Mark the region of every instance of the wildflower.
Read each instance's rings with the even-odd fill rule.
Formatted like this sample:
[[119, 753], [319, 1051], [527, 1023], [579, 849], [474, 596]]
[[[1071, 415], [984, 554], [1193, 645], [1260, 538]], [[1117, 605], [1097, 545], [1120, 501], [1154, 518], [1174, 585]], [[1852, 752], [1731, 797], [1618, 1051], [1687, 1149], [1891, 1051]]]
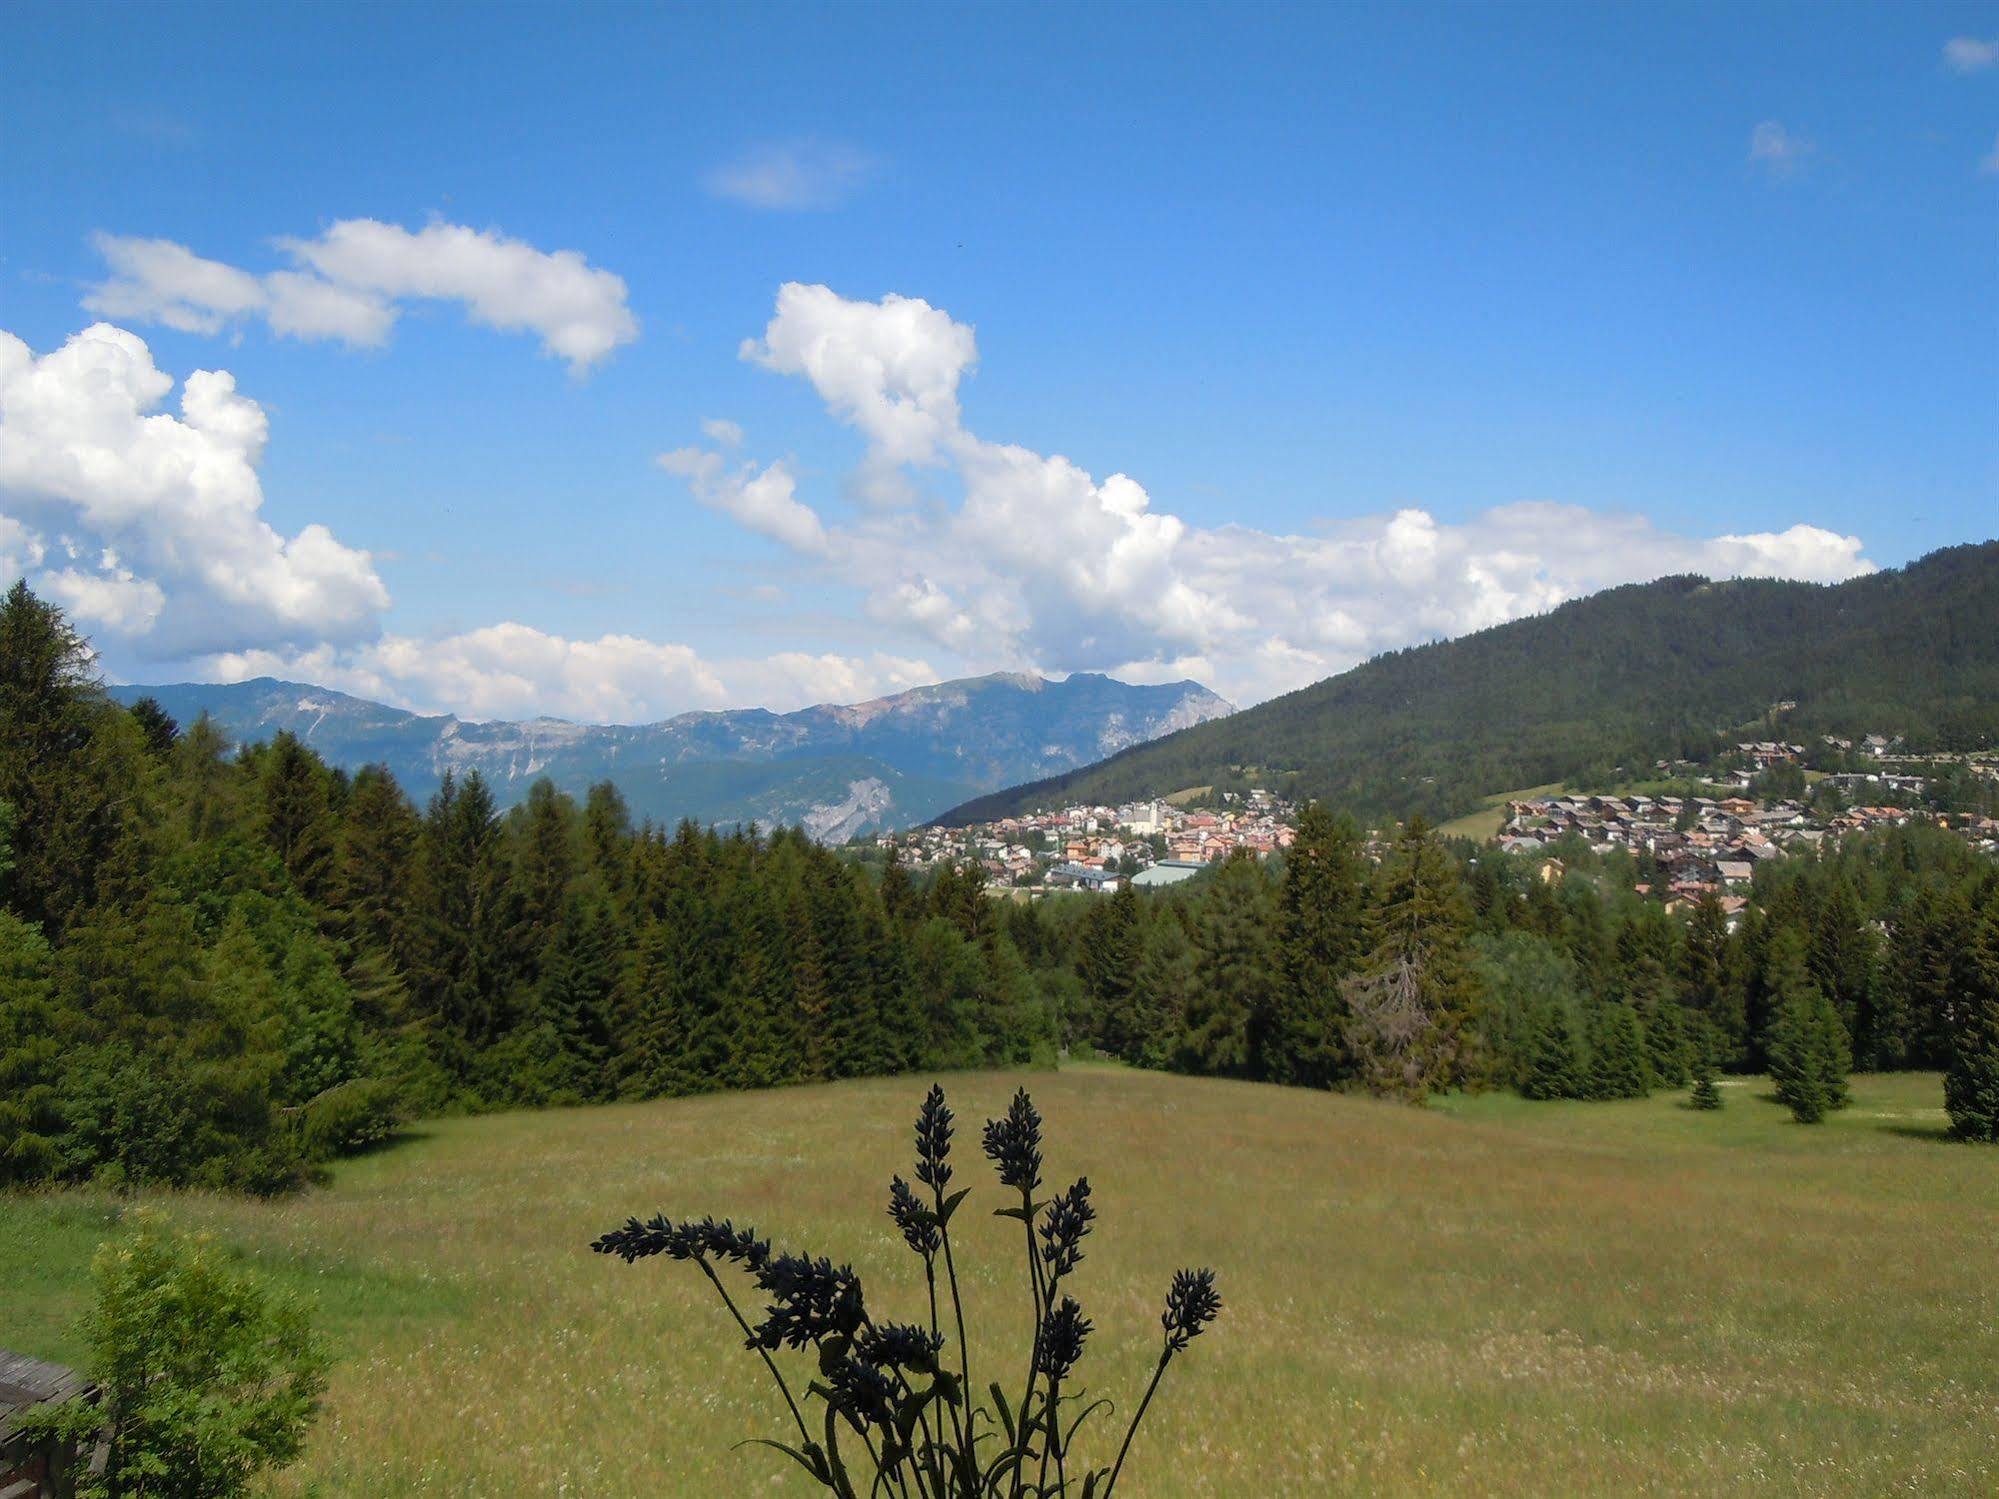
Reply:
[[984, 1153], [998, 1166], [1001, 1183], [1029, 1194], [1041, 1184], [1041, 1119], [1024, 1088], [1016, 1092], [1005, 1116], [999, 1120], [987, 1120], [983, 1143]]
[[1197, 1271], [1183, 1269], [1175, 1273], [1162, 1319], [1169, 1352], [1180, 1352], [1218, 1315], [1222, 1305], [1216, 1286], [1213, 1270], [1205, 1269]]
[[1097, 1213], [1090, 1202], [1090, 1189], [1087, 1178], [1082, 1178], [1048, 1204], [1042, 1225], [1043, 1257], [1052, 1279], [1059, 1279], [1072, 1271], [1082, 1258], [1081, 1241], [1088, 1233]]
[[660, 1214], [642, 1224], [634, 1217], [621, 1228], [603, 1235], [590, 1246], [597, 1252], [615, 1254], [628, 1263], [662, 1253], [677, 1261], [713, 1259], [738, 1263], [755, 1272], [769, 1260], [770, 1244], [756, 1238], [753, 1229], [736, 1229], [728, 1219], [718, 1223], [711, 1217], [677, 1224]]
[[860, 1425], [887, 1426], [893, 1418], [894, 1383], [882, 1370], [850, 1357], [840, 1359], [831, 1372], [830, 1383], [835, 1407], [847, 1413]]
[[757, 1272], [757, 1285], [772, 1298], [764, 1320], [754, 1331], [752, 1344], [770, 1351], [784, 1345], [798, 1350], [832, 1336], [851, 1337], [861, 1326], [864, 1316], [860, 1281], [850, 1266], [834, 1267], [828, 1259], [786, 1254], [773, 1257]]
[[1080, 1306], [1073, 1298], [1065, 1296], [1048, 1317], [1043, 1329], [1037, 1357], [1038, 1371], [1053, 1380], [1062, 1380], [1081, 1357], [1085, 1341], [1093, 1329], [1093, 1324], [1083, 1316]]
[[953, 1114], [947, 1106], [941, 1085], [933, 1084], [920, 1108], [916, 1129], [917, 1165], [916, 1174], [919, 1181], [941, 1193], [951, 1179], [952, 1170], [946, 1163], [953, 1131]]
[[935, 1372], [936, 1356], [943, 1346], [943, 1336], [913, 1325], [889, 1323], [863, 1332], [856, 1350], [862, 1361], [876, 1368], [892, 1368], [920, 1374]]
[[941, 1234], [935, 1214], [917, 1200], [912, 1190], [904, 1179], [898, 1175], [892, 1179], [888, 1212], [910, 1248], [928, 1260], [940, 1248]]

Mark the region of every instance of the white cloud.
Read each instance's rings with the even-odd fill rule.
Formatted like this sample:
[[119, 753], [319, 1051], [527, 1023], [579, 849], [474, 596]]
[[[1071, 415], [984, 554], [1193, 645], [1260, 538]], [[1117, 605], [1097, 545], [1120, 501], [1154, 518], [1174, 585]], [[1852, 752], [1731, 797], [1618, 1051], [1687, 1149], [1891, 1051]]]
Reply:
[[705, 175], [703, 185], [710, 194], [760, 209], [786, 211], [826, 209], [838, 206], [871, 175], [876, 163], [865, 153], [841, 143], [806, 139], [759, 145]]
[[205, 664], [208, 676], [225, 682], [263, 675], [311, 682], [420, 711], [450, 711], [472, 719], [513, 718], [550, 714], [587, 722], [647, 723], [686, 711], [759, 704], [780, 711], [821, 702], [851, 702], [936, 680], [937, 672], [925, 661], [877, 653], [866, 657], [784, 652], [770, 657], [708, 662], [689, 646], [618, 634], [578, 641], [511, 621], [459, 634], [430, 638], [391, 636], [359, 647], [245, 651], [216, 655]]
[[1950, 39], [1944, 46], [1943, 55], [1946, 65], [1955, 72], [1967, 74], [1985, 70], [1999, 64], [1999, 41], [1963, 36]]
[[158, 322], [182, 331], [212, 334], [259, 316], [279, 335], [375, 347], [386, 342], [404, 300], [458, 301], [474, 321], [504, 331], [539, 334], [544, 348], [580, 373], [638, 335], [622, 278], [590, 266], [576, 250], [545, 252], [494, 231], [436, 222], [417, 232], [368, 219], [338, 221], [316, 239], [281, 238], [277, 243], [295, 265], [260, 275], [199, 256], [173, 241], [98, 234], [92, 240], [114, 273], [86, 297], [85, 306], [109, 317]]
[[782, 461], [760, 468], [750, 464], [730, 471], [719, 453], [689, 447], [662, 453], [657, 460], [662, 468], [685, 479], [695, 497], [703, 504], [732, 515], [745, 526], [800, 552], [818, 552], [824, 549], [824, 532], [817, 514], [795, 499], [795, 481]]
[[719, 418], [707, 418], [701, 424], [702, 430], [707, 437], [721, 447], [732, 448], [740, 446], [744, 439], [744, 431], [737, 422]]
[[1995, 138], [1995, 143], [1993, 149], [1988, 155], [1981, 159], [1980, 166], [1981, 171], [1988, 174], [1999, 173], [1999, 138]]
[[1767, 168], [1773, 175], [1786, 176], [1796, 171], [1817, 149], [1814, 142], [1773, 120], [1766, 120], [1756, 125], [1752, 131], [1748, 151], [1748, 159]]
[[[1643, 517], [1540, 502], [1499, 506], [1452, 525], [1416, 506], [1332, 524], [1314, 535], [1275, 534], [1236, 524], [1204, 529], [1154, 507], [1142, 485], [1123, 473], [1099, 480], [1067, 458], [984, 440], [963, 425], [959, 388], [978, 360], [973, 330], [919, 299], [846, 300], [822, 286], [785, 286], [763, 337], [743, 345], [746, 359], [809, 380], [831, 413], [868, 439], [863, 473], [906, 479], [902, 503], [868, 507], [843, 524], [830, 521], [801, 500], [782, 465], [729, 467], [718, 453], [683, 448], [661, 460], [702, 500], [817, 563], [829, 578], [861, 589], [867, 614], [885, 626], [934, 641], [976, 667], [1021, 666], [1056, 672], [1091, 668], [1149, 680], [1193, 674], [1240, 701], [1255, 701], [1341, 670], [1381, 650], [1487, 627], [1611, 585], [1679, 572], [1837, 579], [1872, 570], [1858, 539], [1802, 524], [1777, 532], [1695, 539], [1662, 530]], [[779, 474], [762, 504], [745, 497], [751, 483]]]
[[[0, 555], [15, 576], [39, 566], [48, 548], [30, 528], [87, 533], [101, 553], [94, 567], [70, 567], [32, 578], [86, 620], [155, 655], [256, 644], [354, 639], [370, 634], [390, 600], [367, 552], [347, 547], [316, 523], [287, 539], [265, 522], [257, 472], [269, 426], [261, 406], [238, 393], [227, 372], [195, 371], [182, 385], [179, 417], [159, 410], [175, 380], [155, 366], [145, 341], [128, 331], [99, 323], [38, 358], [22, 340], [0, 330], [0, 507], [10, 518], [0, 529]], [[73, 565], [86, 548], [65, 546]]]

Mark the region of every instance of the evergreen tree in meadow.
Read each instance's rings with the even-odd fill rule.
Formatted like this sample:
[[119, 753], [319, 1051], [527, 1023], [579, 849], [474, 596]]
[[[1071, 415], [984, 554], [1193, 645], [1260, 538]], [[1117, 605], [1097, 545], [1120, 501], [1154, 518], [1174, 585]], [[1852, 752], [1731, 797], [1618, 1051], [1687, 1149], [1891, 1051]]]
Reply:
[[1086, 1022], [1100, 1047], [1113, 1055], [1130, 1061], [1142, 1051], [1145, 1041], [1138, 1006], [1139, 915], [1137, 894], [1128, 883], [1107, 899], [1091, 902], [1075, 929], [1074, 960], [1086, 1007]]
[[1583, 1098], [1589, 1096], [1589, 1081], [1581, 1049], [1566, 1006], [1558, 1002], [1545, 1003], [1528, 1037], [1526, 1063], [1519, 1086], [1522, 1096], [1538, 1100]]
[[1878, 942], [1864, 915], [1851, 881], [1843, 875], [1835, 875], [1813, 915], [1806, 961], [1822, 993], [1831, 1001], [1854, 1042], [1855, 1063], [1871, 1068], [1900, 1066], [1906, 1049], [1896, 1008], [1883, 1008], [1877, 989]]
[[1627, 1004], [1614, 1001], [1594, 1005], [1591, 1015], [1588, 1096], [1599, 1100], [1645, 1097], [1652, 1085], [1643, 1023], [1636, 1010]]
[[1692, 1086], [1689, 1099], [1690, 1106], [1698, 1110], [1716, 1110], [1723, 1107], [1723, 1099], [1714, 1079], [1714, 1059], [1716, 1043], [1712, 1028], [1704, 1018], [1695, 1016], [1692, 1043]]
[[1264, 1047], [1279, 985], [1271, 884], [1263, 871], [1250, 856], [1238, 854], [1224, 862], [1204, 900], [1194, 935], [1200, 983], [1189, 1003], [1178, 1049], [1178, 1064], [1189, 1071], [1241, 1077], [1260, 1077], [1266, 1057]]
[[1966, 985], [1966, 963], [1976, 935], [1976, 920], [1963, 888], [1926, 879], [1916, 888], [1893, 923], [1882, 986], [1895, 994], [1895, 1004], [1905, 1017], [1908, 1065], [1929, 1068], [1946, 1067], [1952, 1054], [1953, 1015], [1957, 997]]
[[1484, 1064], [1480, 1042], [1479, 987], [1466, 940], [1471, 919], [1455, 862], [1419, 815], [1409, 820], [1381, 869], [1370, 933], [1374, 942], [1362, 973], [1345, 991], [1352, 1016], [1347, 1042], [1372, 1088], [1412, 1096], [1479, 1081]]
[[1807, 965], [1803, 935], [1788, 927], [1772, 936], [1768, 958], [1769, 983], [1777, 1007], [1768, 1045], [1770, 1071], [1778, 1097], [1801, 1123], [1817, 1123], [1847, 1102], [1847, 1078], [1851, 1068], [1850, 1044], [1844, 1025]]
[[1136, 1053], [1128, 1059], [1139, 1065], [1162, 1068], [1170, 1064], [1201, 983], [1198, 952], [1187, 928], [1184, 905], [1176, 904], [1155, 908], [1141, 924], [1136, 989], [1140, 1018]]
[[1698, 1110], [1717, 1110], [1723, 1107], [1723, 1100], [1715, 1081], [1712, 1067], [1703, 1061], [1696, 1069], [1693, 1083], [1689, 1097], [1690, 1106]]
[[1710, 1065], [1720, 1065], [1723, 1058], [1740, 1057], [1744, 1048], [1744, 1018], [1739, 1010], [1741, 992], [1730, 983], [1728, 966], [1730, 941], [1726, 917], [1714, 892], [1704, 892], [1689, 915], [1679, 950], [1679, 989], [1684, 1006], [1701, 1017], [1714, 1035], [1715, 1054]]
[[1342, 988], [1358, 971], [1367, 949], [1366, 877], [1355, 826], [1312, 801], [1300, 812], [1296, 839], [1287, 856], [1281, 898], [1280, 951], [1283, 981], [1268, 1043], [1270, 1075], [1276, 1080], [1327, 1088], [1352, 1070], [1346, 1047], [1347, 1011]]
[[1949, 1030], [1949, 1058], [1945, 1076], [1945, 1104], [1954, 1134], [1963, 1139], [1985, 1142], [1999, 1141], [1999, 892], [1987, 897], [1985, 915], [1965, 956], [1963, 984], [1951, 1008]]

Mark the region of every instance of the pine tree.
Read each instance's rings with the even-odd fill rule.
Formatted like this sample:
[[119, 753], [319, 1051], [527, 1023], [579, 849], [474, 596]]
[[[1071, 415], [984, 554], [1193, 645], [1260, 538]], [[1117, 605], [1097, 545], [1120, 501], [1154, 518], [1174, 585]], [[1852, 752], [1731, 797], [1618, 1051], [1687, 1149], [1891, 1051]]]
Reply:
[[1270, 880], [1252, 858], [1235, 855], [1223, 864], [1203, 902], [1194, 933], [1200, 982], [1188, 1004], [1184, 1030], [1177, 1049], [1180, 1065], [1191, 1071], [1241, 1077], [1257, 1077], [1279, 980], [1273, 930]]
[[1873, 931], [1863, 918], [1859, 901], [1850, 881], [1842, 874], [1834, 878], [1814, 917], [1806, 960], [1820, 989], [1833, 1004], [1854, 1043], [1855, 1062], [1870, 1067], [1899, 1066], [1907, 1048], [1899, 1013], [1882, 1008], [1877, 992], [1878, 945]]
[[1375, 1076], [1371, 1086], [1413, 1095], [1478, 1081], [1484, 1064], [1479, 1047], [1479, 990], [1466, 943], [1470, 918], [1456, 864], [1418, 815], [1404, 827], [1393, 854], [1384, 862], [1371, 932], [1374, 942], [1361, 977], [1346, 987], [1347, 1004], [1354, 1012], [1347, 1039], [1362, 1072]]
[[1588, 1097], [1588, 1082], [1580, 1049], [1566, 1005], [1555, 1001], [1545, 1005], [1529, 1037], [1527, 1062], [1520, 1085], [1520, 1093], [1529, 1099], [1544, 1100]]
[[1951, 1008], [1949, 1060], [1945, 1075], [1945, 1103], [1954, 1134], [1966, 1140], [1999, 1142], [1999, 892], [1987, 898], [1988, 908], [1978, 930], [1977, 938], [1966, 955], [1964, 983]]
[[1713, 1029], [1704, 1018], [1696, 1014], [1694, 1021], [1694, 1035], [1691, 1042], [1693, 1084], [1690, 1094], [1690, 1106], [1698, 1110], [1716, 1110], [1723, 1107], [1723, 1099], [1714, 1080], [1714, 1056], [1716, 1045]]
[[1591, 1016], [1588, 1096], [1598, 1099], [1617, 1099], [1643, 1097], [1649, 1092], [1652, 1081], [1649, 1070], [1643, 1025], [1638, 1013], [1628, 1005], [1614, 1001], [1595, 1005]]
[[337, 825], [328, 804], [328, 775], [321, 761], [292, 734], [280, 730], [264, 752], [261, 776], [265, 839], [281, 859], [296, 888], [313, 901], [326, 897], [333, 865]]
[[129, 717], [106, 704], [97, 679], [94, 655], [56, 607], [39, 599], [18, 580], [0, 602], [0, 799], [14, 808], [12, 901], [18, 914], [54, 937], [95, 898], [99, 868], [123, 833], [135, 769], [119, 767], [117, 728], [122, 728], [132, 750], [142, 753], [140, 732]]
[[1366, 951], [1366, 903], [1364, 867], [1359, 854], [1359, 836], [1352, 823], [1311, 802], [1300, 812], [1296, 839], [1287, 856], [1281, 900], [1283, 986], [1268, 1040], [1268, 1072], [1277, 1080], [1326, 1088], [1352, 1070], [1346, 1044], [1348, 1016], [1341, 988], [1358, 971]]
[[1717, 1055], [1710, 1059], [1712, 1065], [1720, 1065], [1724, 1059], [1740, 1058], [1745, 1048], [1744, 1018], [1740, 1012], [1740, 993], [1729, 981], [1729, 937], [1727, 919], [1717, 896], [1711, 890], [1702, 894], [1687, 923], [1680, 948], [1679, 987], [1684, 1006], [1701, 1017], [1713, 1033]]
[[1697, 1068], [1690, 1094], [1690, 1105], [1699, 1110], [1717, 1110], [1723, 1107], [1723, 1099], [1713, 1077], [1711, 1067], [1703, 1063]]
[[1837, 1011], [1807, 968], [1804, 939], [1795, 929], [1785, 928], [1772, 937], [1768, 959], [1769, 984], [1777, 1006], [1768, 1046], [1770, 1070], [1778, 1097], [1801, 1123], [1816, 1123], [1845, 1104], [1851, 1060], [1848, 1037]]
[[1093, 902], [1077, 924], [1074, 936], [1075, 964], [1086, 1008], [1083, 1014], [1066, 1017], [1070, 1025], [1087, 1028], [1098, 1046], [1112, 1055], [1130, 1060], [1142, 1050], [1146, 1039], [1138, 1009], [1139, 918], [1136, 891], [1127, 883], [1108, 899]]

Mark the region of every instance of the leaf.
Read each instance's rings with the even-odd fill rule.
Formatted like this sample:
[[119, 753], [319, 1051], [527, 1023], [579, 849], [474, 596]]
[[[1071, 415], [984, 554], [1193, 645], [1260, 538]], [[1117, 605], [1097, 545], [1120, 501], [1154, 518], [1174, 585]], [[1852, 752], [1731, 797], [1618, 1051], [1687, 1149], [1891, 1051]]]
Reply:
[[799, 1463], [814, 1479], [822, 1484], [830, 1483], [830, 1473], [827, 1468], [823, 1452], [816, 1444], [809, 1444], [803, 1451], [784, 1443], [769, 1439], [751, 1438], [735, 1444], [733, 1451], [748, 1445], [759, 1445], [775, 1449], [786, 1454]]
[[822, 1374], [830, 1377], [845, 1359], [851, 1347], [851, 1339], [842, 1335], [835, 1335], [824, 1339], [819, 1348], [819, 1367]]
[[937, 1223], [946, 1227], [961, 1202], [970, 1193], [970, 1187], [960, 1190], [944, 1199], [941, 1210], [936, 1216]]
[[1073, 1444], [1077, 1431], [1088, 1417], [1100, 1408], [1115, 1412], [1115, 1404], [1107, 1397], [1100, 1397], [1083, 1408], [1071, 1425], [1063, 1444], [1064, 1453]]
[[1012, 1414], [1004, 1393], [996, 1380], [988, 1386], [995, 1402], [998, 1414], [1006, 1432], [1009, 1447], [1016, 1445], [1015, 1426]]

